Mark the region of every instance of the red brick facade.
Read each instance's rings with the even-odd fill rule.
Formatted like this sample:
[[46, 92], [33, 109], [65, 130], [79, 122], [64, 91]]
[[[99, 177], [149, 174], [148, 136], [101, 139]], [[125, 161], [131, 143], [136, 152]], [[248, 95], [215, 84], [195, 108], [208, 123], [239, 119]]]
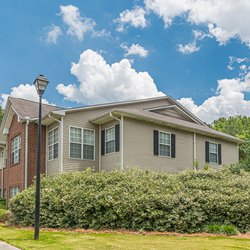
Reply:
[[[0, 187], [2, 187], [2, 170], [4, 173], [4, 190], [5, 196], [8, 200], [10, 197], [10, 191], [11, 187], [19, 187], [21, 192], [25, 187], [25, 136], [26, 124], [18, 121], [17, 115], [14, 115], [11, 125], [9, 129], [9, 133], [7, 137], [6, 145], [7, 153], [7, 167], [1, 170], [0, 179]], [[28, 157], [27, 161], [28, 165], [27, 173], [28, 171], [27, 185], [30, 186], [33, 182], [36, 172], [37, 150], [37, 131], [38, 127], [36, 123], [33, 122], [28, 125]], [[11, 164], [11, 143], [12, 139], [19, 135], [21, 136], [20, 162], [16, 164]], [[45, 173], [46, 157], [46, 129], [44, 126], [42, 129], [41, 160], [41, 173]]]

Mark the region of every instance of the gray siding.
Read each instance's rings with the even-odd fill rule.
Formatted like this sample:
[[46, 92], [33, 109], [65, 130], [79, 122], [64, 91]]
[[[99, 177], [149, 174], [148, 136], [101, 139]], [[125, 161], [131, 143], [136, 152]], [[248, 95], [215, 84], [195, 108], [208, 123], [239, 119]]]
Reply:
[[48, 160], [48, 133], [47, 136], [47, 148], [46, 152], [47, 166], [47, 176], [56, 175], [60, 173], [59, 163], [60, 153], [60, 127], [58, 122], [54, 122], [54, 123], [48, 126], [47, 130], [48, 132], [53, 129], [57, 127], [59, 127], [59, 147], [58, 158], [52, 160]]
[[[221, 144], [222, 158], [222, 165], [225, 165], [238, 162], [239, 158], [238, 154], [238, 150], [237, 143], [230, 142], [215, 138], [203, 136], [201, 135], [197, 135], [197, 159], [199, 163], [200, 168], [202, 168], [205, 164], [205, 141], [208, 141], [216, 143]], [[217, 164], [209, 164], [210, 166], [214, 168], [218, 168], [220, 166]]]
[[[151, 123], [147, 123], [126, 118], [124, 121], [124, 168], [134, 166], [146, 169], [149, 169], [157, 171], [165, 171], [174, 173], [186, 169], [193, 169], [193, 133], [176, 130], [166, 127], [155, 125]], [[153, 130], [157, 130], [165, 132], [172, 133], [176, 135], [176, 158], [171, 158], [159, 156], [155, 156], [153, 153]]]
[[[146, 108], [152, 108], [172, 104], [167, 100], [156, 100], [152, 101], [147, 101], [135, 104], [128, 104], [121, 106], [117, 105], [117, 107], [113, 106], [111, 107], [107, 107], [98, 109], [77, 111], [66, 114], [64, 118], [64, 125], [63, 132], [64, 130], [63, 147], [63, 168], [65, 172], [70, 171], [81, 171], [87, 168], [87, 167], [91, 167], [95, 169], [95, 170], [99, 170], [99, 127], [90, 123], [89, 120], [90, 120], [108, 112], [115, 108], [135, 108], [139, 109]], [[95, 130], [95, 161], [72, 159], [69, 156], [69, 126], [74, 126], [84, 128], [89, 128]], [[101, 167], [103, 169], [107, 168], [111, 168], [115, 162], [119, 162], [118, 157], [119, 153], [112, 155], [112, 154], [108, 156], [103, 159], [103, 163]]]

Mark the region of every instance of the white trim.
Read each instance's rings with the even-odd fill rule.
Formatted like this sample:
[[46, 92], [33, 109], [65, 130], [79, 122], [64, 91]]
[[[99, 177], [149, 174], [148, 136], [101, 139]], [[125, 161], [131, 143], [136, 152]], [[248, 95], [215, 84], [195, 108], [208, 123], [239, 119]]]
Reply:
[[[172, 158], [171, 155], [171, 133], [159, 130], [158, 131], [158, 156], [168, 158]], [[160, 133], [162, 133], [169, 134], [170, 138], [170, 144], [168, 145], [169, 144], [164, 144], [160, 143]], [[160, 144], [162, 145], [166, 145], [170, 147], [170, 154], [169, 156], [161, 155], [160, 154]]]
[[121, 162], [121, 170], [124, 170], [124, 130], [123, 132], [124, 126], [124, 120], [123, 116], [121, 116], [120, 125], [120, 146]]
[[[115, 145], [116, 147], [115, 143], [116, 145], [116, 141], [115, 138], [116, 140], [115, 135], [115, 125], [112, 126], [105, 129], [105, 139], [104, 137], [105, 145], [105, 155], [109, 155], [115, 153], [116, 151]], [[110, 129], [111, 129], [114, 128], [114, 139], [112, 140], [106, 141], [106, 131]], [[107, 148], [106, 146], [106, 142], [112, 142], [110, 141], [114, 141], [114, 151], [108, 153], [106, 152]]]
[[101, 155], [102, 157], [101, 152], [101, 133], [102, 129], [101, 131], [101, 125], [99, 125], [99, 150], [98, 154], [99, 160], [99, 173], [101, 170], [101, 159], [102, 161]]
[[46, 178], [48, 174], [48, 126], [46, 126], [46, 151], [45, 149], [46, 153], [46, 160], [45, 173]]
[[[48, 162], [52, 161], [59, 158], [59, 126], [57, 126], [53, 128], [48, 131]], [[58, 144], [58, 156], [55, 158], [49, 159], [49, 148], [50, 146], [55, 146], [53, 145]], [[49, 133], [55, 130], [58, 129], [58, 139], [57, 143], [54, 143], [53, 141], [52, 145], [49, 145]], [[53, 148], [53, 156], [54, 154], [54, 147]]]
[[25, 151], [24, 166], [24, 189], [27, 189], [27, 183], [28, 179], [27, 181], [28, 173], [28, 132], [29, 124], [29, 120], [26, 121], [25, 130]]
[[[193, 165], [194, 163], [197, 159], [197, 141], [196, 134], [194, 131], [193, 136]], [[195, 170], [195, 165], [194, 168]]]
[[[74, 126], [69, 126], [69, 146], [68, 151], [69, 155], [69, 159], [76, 160], [94, 161], [95, 161], [96, 157], [95, 156], [96, 145], [95, 144], [96, 144], [95, 137], [96, 136], [95, 129], [89, 128], [83, 127], [85, 128]], [[74, 128], [81, 129], [81, 158], [74, 158], [70, 156], [70, 145], [71, 141], [70, 132], [70, 128]], [[83, 156], [83, 147], [84, 145], [88, 145], [90, 144], [84, 144], [83, 141], [83, 130], [89, 130], [94, 132], [94, 141], [94, 145], [89, 145], [92, 146], [94, 146], [93, 155], [93, 159], [84, 159]], [[78, 144], [80, 144], [79, 142]]]

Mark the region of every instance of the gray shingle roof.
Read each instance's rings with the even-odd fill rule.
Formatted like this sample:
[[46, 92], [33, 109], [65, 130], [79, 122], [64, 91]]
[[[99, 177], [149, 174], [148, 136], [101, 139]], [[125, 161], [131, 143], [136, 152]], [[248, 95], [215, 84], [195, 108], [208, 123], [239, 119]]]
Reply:
[[[9, 99], [13, 107], [13, 108], [19, 117], [20, 119], [24, 119], [28, 117], [34, 119], [38, 117], [39, 107], [39, 103], [37, 102], [19, 98], [9, 97]], [[57, 110], [62, 108], [60, 108], [52, 105], [45, 104], [42, 104], [42, 117], [43, 117], [49, 113], [49, 112]]]

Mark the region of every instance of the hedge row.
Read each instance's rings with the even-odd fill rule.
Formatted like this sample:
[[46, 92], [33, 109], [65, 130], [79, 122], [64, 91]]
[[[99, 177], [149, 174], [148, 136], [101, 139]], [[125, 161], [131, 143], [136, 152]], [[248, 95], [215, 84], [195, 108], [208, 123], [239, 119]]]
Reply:
[[[98, 229], [102, 228], [138, 230], [188, 232], [198, 232], [203, 230], [206, 225], [213, 224], [222, 224], [235, 226], [242, 231], [250, 230], [250, 173], [245, 172], [235, 173], [226, 169], [215, 171], [211, 170], [205, 171], [186, 171], [175, 175], [132, 169], [125, 171], [119, 171], [95, 173], [89, 169], [83, 172], [63, 174], [53, 178], [43, 178], [41, 185], [41, 223], [42, 227], [65, 228], [89, 228]], [[31, 187], [12, 199], [10, 207], [12, 214], [12, 222], [25, 226], [31, 226], [34, 221], [34, 205], [35, 187]]]

